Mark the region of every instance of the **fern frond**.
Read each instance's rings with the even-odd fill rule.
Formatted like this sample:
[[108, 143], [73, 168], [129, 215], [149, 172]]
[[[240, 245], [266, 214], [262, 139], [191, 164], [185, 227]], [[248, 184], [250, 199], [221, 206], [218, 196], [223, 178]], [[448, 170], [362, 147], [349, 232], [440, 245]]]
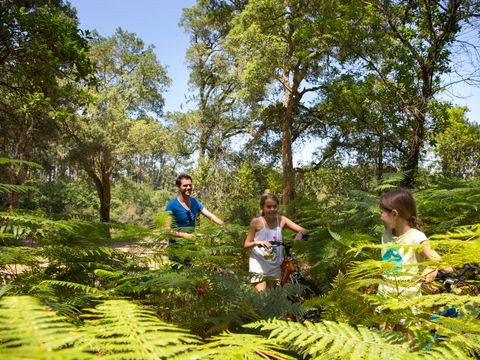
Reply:
[[142, 309], [134, 303], [124, 300], [110, 300], [99, 305], [94, 309], [90, 309], [90, 315], [86, 315], [86, 323], [84, 330], [95, 338], [86, 344], [89, 349], [109, 354], [108, 358], [116, 358], [121, 359], [128, 358], [137, 359], [160, 358], [169, 357], [188, 350], [194, 344], [199, 343], [199, 339], [186, 331], [175, 326], [160, 321], [152, 312]]
[[19, 193], [26, 193], [30, 191], [38, 191], [38, 189], [34, 188], [34, 187], [26, 185], [20, 185], [4, 184], [0, 184], [0, 193], [16, 192]]
[[480, 228], [479, 224], [475, 224], [471, 225], [467, 225], [456, 227], [448, 231], [444, 234], [436, 234], [431, 236], [430, 238], [435, 240], [440, 239], [458, 239], [467, 240], [476, 239], [480, 238]]
[[38, 169], [43, 169], [43, 167], [39, 164], [34, 162], [23, 160], [13, 159], [2, 157], [0, 157], [0, 165], [7, 164], [11, 164], [17, 166], [23, 164]]
[[422, 353], [422, 357], [429, 359], [444, 360], [449, 360], [453, 359], [458, 360], [471, 360], [473, 357], [465, 353], [462, 349], [457, 346], [448, 343], [441, 346], [436, 347], [431, 351], [426, 351]]
[[103, 295], [104, 293], [100, 290], [94, 287], [82, 284], [67, 281], [51, 280], [45, 280], [40, 283], [40, 285], [54, 286], [57, 287], [62, 287], [78, 291], [80, 291], [86, 294], [97, 295]]
[[407, 309], [413, 307], [418, 307], [429, 308], [442, 306], [446, 305], [460, 307], [469, 304], [474, 304], [479, 305], [480, 301], [479, 297], [466, 295], [460, 296], [450, 293], [442, 293], [440, 294], [426, 295], [411, 299], [403, 298], [399, 301], [395, 298], [387, 300], [383, 303], [383, 307], [393, 310]]
[[74, 326], [66, 322], [63, 317], [58, 316], [46, 307], [39, 304], [37, 300], [33, 298], [23, 296], [21, 297], [4, 297], [0, 302], [0, 340], [0, 353], [3, 358], [34, 359], [79, 359], [86, 358], [88, 354], [84, 353], [81, 349], [72, 346], [82, 335], [76, 330]]
[[219, 336], [213, 338], [212, 341], [204, 345], [198, 346], [193, 349], [188, 353], [174, 358], [176, 359], [265, 359], [296, 359], [286, 354], [286, 349], [275, 341], [266, 338], [260, 335], [246, 334], [234, 334], [227, 332]]
[[410, 353], [408, 343], [395, 334], [368, 329], [362, 326], [354, 327], [347, 324], [328, 321], [313, 323], [308, 322], [304, 324], [277, 320], [265, 320], [246, 325], [243, 327], [260, 329], [266, 331], [270, 331], [269, 337], [286, 346], [292, 347], [304, 356], [350, 359], [356, 358], [369, 359], [415, 359], [414, 355]]
[[71, 221], [59, 220], [54, 220], [44, 217], [27, 213], [20, 213], [0, 212], [0, 218], [13, 221], [16, 224], [20, 224], [34, 228], [46, 228], [50, 230], [50, 231], [55, 230], [73, 231], [75, 228], [75, 223]]

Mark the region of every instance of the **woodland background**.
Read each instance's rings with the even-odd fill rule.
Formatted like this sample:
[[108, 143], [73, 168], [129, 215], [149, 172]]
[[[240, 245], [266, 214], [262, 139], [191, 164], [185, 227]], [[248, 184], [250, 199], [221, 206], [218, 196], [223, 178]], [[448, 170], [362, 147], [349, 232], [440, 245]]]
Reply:
[[[478, 278], [468, 279], [459, 288], [411, 300], [379, 298], [374, 292], [388, 266], [379, 261], [380, 230], [378, 196], [384, 191], [401, 185], [414, 191], [424, 230], [443, 259], [438, 267], [478, 263], [480, 126], [465, 117], [467, 111], [442, 97], [454, 81], [479, 85], [479, 2], [462, 0], [436, 1], [199, 0], [194, 7], [185, 9], [179, 21], [192, 40], [187, 54], [194, 111], [163, 113], [164, 95], [172, 81], [151, 47], [125, 28], [108, 37], [79, 28], [74, 7], [62, 0], [40, 1], [2, 0], [0, 42], [0, 267], [0, 356], [7, 358], [171, 358], [314, 358], [318, 357], [359, 358], [473, 358], [480, 354]], [[258, 295], [246, 281], [248, 255], [242, 247], [248, 223], [257, 212], [259, 196], [267, 190], [281, 195], [283, 212], [311, 231], [309, 242], [294, 245], [293, 251], [313, 278], [321, 293], [305, 302], [299, 300], [305, 286], [292, 284]], [[166, 248], [163, 208], [175, 194], [174, 179], [184, 170], [194, 177], [195, 196], [228, 224], [220, 229], [201, 219], [196, 239], [174, 255], [193, 259], [192, 266], [173, 270], [167, 256], [176, 250]], [[294, 168], [291, 149], [312, 138], [322, 146], [311, 158]], [[463, 316], [433, 320], [432, 315], [453, 304]], [[409, 338], [397, 330], [400, 319], [406, 319]], [[304, 321], [309, 310], [320, 314], [314, 322]]]

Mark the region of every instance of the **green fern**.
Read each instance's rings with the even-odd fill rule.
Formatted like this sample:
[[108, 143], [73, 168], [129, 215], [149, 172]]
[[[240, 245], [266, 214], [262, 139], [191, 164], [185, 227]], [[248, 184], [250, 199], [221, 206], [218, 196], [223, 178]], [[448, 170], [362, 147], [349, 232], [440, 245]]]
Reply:
[[303, 324], [278, 320], [267, 320], [245, 325], [245, 327], [259, 329], [270, 332], [269, 338], [276, 341], [285, 346], [291, 347], [305, 357], [319, 358], [352, 359], [415, 359], [421, 358], [450, 359], [453, 354], [455, 359], [469, 359], [468, 355], [454, 345], [449, 345], [430, 351], [412, 351], [404, 338], [397, 333], [372, 329], [361, 326], [354, 327], [348, 324], [328, 321], [324, 321], [317, 323], [307, 323]]
[[393, 333], [382, 333], [368, 329], [362, 326], [354, 327], [347, 324], [328, 321], [313, 323], [307, 322], [303, 324], [278, 320], [266, 320], [244, 326], [248, 328], [255, 328], [270, 332], [269, 337], [276, 340], [283, 345], [291, 347], [304, 356], [310, 356], [314, 358], [327, 357], [346, 359], [355, 358], [386, 359], [406, 358], [409, 352], [409, 344], [398, 335]]
[[66, 281], [52, 280], [45, 280], [40, 283], [40, 285], [65, 288], [73, 290], [87, 294], [99, 296], [104, 295], [104, 292], [94, 287], [93, 287], [86, 285], [70, 282]]
[[175, 357], [175, 359], [264, 359], [296, 359], [288, 354], [284, 347], [274, 340], [266, 338], [260, 335], [246, 334], [234, 334], [226, 332], [221, 335], [213, 338], [206, 344], [198, 346], [193, 349], [188, 353]]
[[94, 340], [90, 340], [84, 344], [93, 351], [105, 354], [104, 358], [115, 359], [123, 359], [127, 358], [138, 359], [166, 358], [186, 351], [200, 342], [198, 338], [175, 326], [164, 323], [154, 316], [152, 312], [144, 310], [134, 303], [123, 300], [109, 300], [90, 310], [90, 315], [85, 315], [86, 321], [83, 330], [92, 336]]
[[32, 191], [37, 191], [39, 190], [31, 186], [25, 185], [20, 185], [4, 184], [0, 183], [0, 193], [16, 192], [19, 193], [26, 193]]
[[19, 359], [81, 359], [89, 357], [81, 348], [75, 348], [71, 346], [85, 335], [76, 330], [74, 326], [66, 322], [64, 318], [58, 316], [46, 307], [41, 305], [32, 297], [3, 297], [0, 302], [0, 353], [2, 358]]

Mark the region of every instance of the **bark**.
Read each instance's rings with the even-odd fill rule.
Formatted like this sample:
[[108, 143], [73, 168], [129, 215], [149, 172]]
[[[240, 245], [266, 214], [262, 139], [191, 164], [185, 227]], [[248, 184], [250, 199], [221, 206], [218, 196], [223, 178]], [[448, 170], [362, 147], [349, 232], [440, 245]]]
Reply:
[[[34, 139], [33, 135], [34, 129], [36, 123], [33, 114], [30, 123], [28, 127], [25, 131], [20, 132], [20, 138], [18, 142], [17, 159], [22, 160], [28, 160], [32, 151]], [[10, 184], [15, 185], [22, 185], [25, 181], [27, 176], [28, 170], [27, 166], [24, 164], [20, 164], [17, 171], [15, 165], [11, 165], [7, 168], [7, 172]], [[8, 194], [7, 203], [7, 209], [14, 209], [19, 207], [20, 197], [19, 192], [12, 191]]]
[[[292, 136], [293, 116], [295, 108], [295, 99], [291, 90], [285, 87], [282, 117], [282, 152], [283, 188], [281, 200], [282, 204], [287, 205], [293, 201], [294, 197], [294, 188], [295, 184], [292, 149]], [[284, 75], [284, 78], [288, 78], [288, 75]]]
[[96, 187], [97, 193], [100, 203], [100, 220], [103, 222], [110, 222], [111, 193], [111, 179], [110, 172], [107, 165], [102, 165], [98, 175], [93, 164], [90, 162], [83, 162], [82, 164], [85, 170], [89, 176], [94, 182]]
[[415, 180], [418, 172], [418, 168], [422, 146], [424, 141], [425, 125], [425, 116], [422, 114], [417, 114], [416, 118], [417, 122], [417, 125], [414, 132], [411, 146], [408, 158], [407, 158], [403, 167], [403, 171], [407, 172], [405, 177], [401, 185], [408, 188], [413, 188]]

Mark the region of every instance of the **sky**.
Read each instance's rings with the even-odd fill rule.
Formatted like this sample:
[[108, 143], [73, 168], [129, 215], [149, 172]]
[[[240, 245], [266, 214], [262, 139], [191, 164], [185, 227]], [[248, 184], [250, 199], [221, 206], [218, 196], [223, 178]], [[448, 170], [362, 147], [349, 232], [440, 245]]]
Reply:
[[196, 0], [71, 0], [69, 1], [77, 10], [77, 15], [80, 21], [80, 28], [86, 30], [97, 30], [100, 35], [106, 37], [113, 35], [116, 29], [120, 27], [126, 31], [136, 33], [139, 38], [143, 40], [146, 46], [154, 45], [159, 62], [167, 68], [168, 76], [173, 80], [168, 92], [164, 94], [165, 100], [165, 111], [181, 111], [186, 105], [186, 95], [188, 95], [188, 71], [185, 61], [186, 52], [189, 46], [189, 37], [182, 27], [177, 26], [182, 14], [182, 9], [191, 7], [196, 4]]
[[[166, 66], [168, 75], [172, 80], [172, 84], [165, 95], [165, 111], [184, 111], [192, 107], [186, 101], [189, 92], [188, 83], [188, 71], [185, 61], [186, 52], [189, 46], [189, 36], [178, 24], [184, 8], [195, 6], [196, 0], [70, 0], [71, 4], [77, 9], [77, 14], [80, 21], [80, 28], [87, 30], [96, 29], [100, 35], [107, 37], [113, 35], [118, 26], [124, 30], [135, 33], [144, 41], [146, 46], [154, 44], [158, 60], [162, 65]], [[480, 89], [462, 84], [457, 84], [443, 97], [459, 106], [466, 106], [471, 110], [466, 116], [472, 121], [480, 123]], [[313, 142], [297, 146], [294, 153], [294, 161], [297, 165], [301, 161], [310, 158], [318, 143]]]

